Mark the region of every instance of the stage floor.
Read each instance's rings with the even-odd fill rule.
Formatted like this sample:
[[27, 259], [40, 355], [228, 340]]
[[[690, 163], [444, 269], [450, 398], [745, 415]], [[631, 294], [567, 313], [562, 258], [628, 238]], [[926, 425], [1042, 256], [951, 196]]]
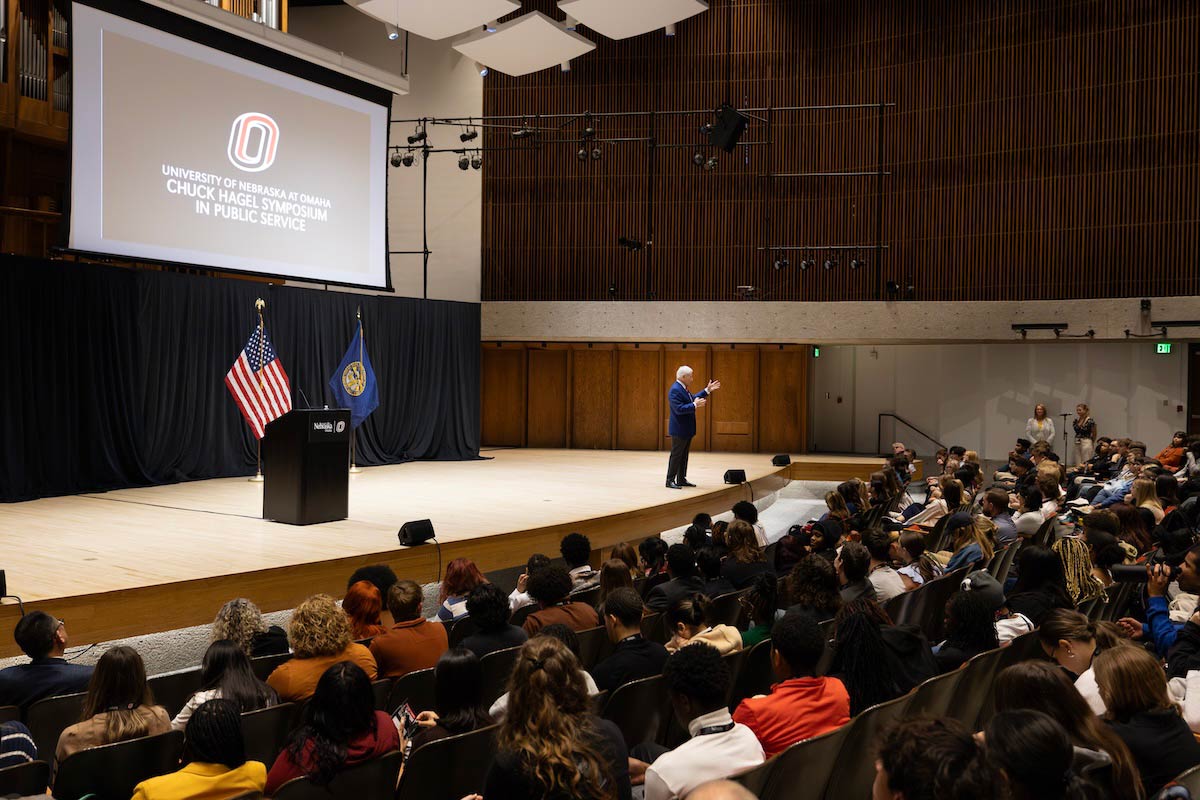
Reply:
[[[0, 506], [0, 538], [9, 591], [70, 621], [75, 642], [96, 641], [207, 622], [223, 600], [243, 593], [268, 610], [288, 608], [314, 591], [343, 592], [346, 578], [357, 566], [387, 560], [399, 574], [425, 583], [437, 579], [439, 556], [434, 547], [399, 548], [395, 534], [406, 520], [431, 518], [441, 544], [440, 563], [461, 555], [474, 558], [485, 571], [513, 565], [534, 551], [557, 553], [557, 540], [572, 529], [591, 535], [594, 547], [607, 547], [623, 539], [636, 540], [688, 521], [694, 513], [726, 511], [734, 501], [777, 488], [787, 481], [788, 468], [775, 468], [765, 454], [692, 453], [689, 477], [700, 487], [678, 491], [664, 488], [666, 452], [501, 449], [482, 452], [489, 459], [469, 462], [421, 462], [370, 468], [350, 477], [350, 519], [301, 528], [260, 519], [262, 486], [238, 477], [46, 499]], [[722, 476], [726, 468], [744, 468], [752, 486], [724, 486]], [[5, 605], [0, 626], [15, 623], [16, 607]], [[0, 656], [14, 653], [10, 637], [0, 637]]]

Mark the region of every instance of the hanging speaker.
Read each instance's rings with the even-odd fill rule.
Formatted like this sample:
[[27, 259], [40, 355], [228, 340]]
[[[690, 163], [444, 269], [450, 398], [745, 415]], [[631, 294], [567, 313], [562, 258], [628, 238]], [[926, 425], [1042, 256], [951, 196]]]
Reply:
[[778, 454], [773, 457], [772, 462], [773, 466], [781, 467], [790, 465], [791, 461], [789, 454]]
[[717, 109], [716, 118], [709, 135], [710, 144], [719, 147], [726, 152], [732, 152], [739, 140], [749, 120], [729, 104], [725, 103]]
[[739, 469], [729, 469], [724, 474], [724, 483], [729, 484], [738, 484], [745, 483], [747, 479], [745, 470]]
[[399, 543], [404, 546], [413, 546], [423, 544], [436, 536], [430, 519], [405, 522], [398, 534]]

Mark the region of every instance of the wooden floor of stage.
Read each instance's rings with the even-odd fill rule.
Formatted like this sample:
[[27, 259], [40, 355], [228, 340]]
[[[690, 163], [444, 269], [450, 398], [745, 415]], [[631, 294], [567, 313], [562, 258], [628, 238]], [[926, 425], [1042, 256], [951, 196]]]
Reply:
[[[74, 641], [96, 641], [208, 622], [224, 599], [244, 593], [267, 610], [288, 608], [315, 590], [341, 594], [347, 577], [357, 566], [386, 560], [401, 576], [425, 582], [438, 579], [438, 555], [434, 547], [400, 548], [395, 534], [406, 520], [429, 518], [437, 531], [443, 563], [461, 554], [475, 559], [485, 571], [510, 566], [536, 551], [556, 553], [558, 538], [573, 529], [587, 533], [598, 548], [684, 524], [698, 511], [719, 512], [751, 494], [751, 487], [723, 485], [723, 472], [730, 468], [744, 468], [757, 496], [786, 482], [787, 469], [772, 467], [769, 454], [692, 453], [688, 475], [700, 488], [677, 491], [664, 488], [666, 452], [503, 449], [484, 451], [485, 460], [465, 462], [419, 462], [371, 468], [351, 476], [348, 520], [299, 528], [260, 519], [262, 486], [239, 477], [37, 500], [0, 507], [0, 538], [9, 590], [27, 603], [71, 620]], [[16, 607], [5, 605], [0, 613], [0, 628], [15, 622]], [[0, 655], [14, 654], [10, 638], [0, 636]]]

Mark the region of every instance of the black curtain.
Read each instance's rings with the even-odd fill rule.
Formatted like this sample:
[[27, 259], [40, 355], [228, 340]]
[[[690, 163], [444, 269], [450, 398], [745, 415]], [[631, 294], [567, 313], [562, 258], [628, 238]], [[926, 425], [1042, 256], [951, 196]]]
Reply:
[[0, 458], [0, 502], [48, 496], [254, 473], [256, 442], [222, 381], [256, 323], [254, 298], [265, 299], [268, 333], [293, 387], [293, 405], [303, 407], [300, 389], [312, 405], [333, 404], [327, 383], [354, 334], [356, 307], [362, 310], [368, 351], [379, 382], [380, 406], [357, 430], [357, 462], [364, 466], [418, 459], [477, 459], [480, 438], [479, 387], [480, 305], [273, 286], [255, 282], [21, 258], [0, 259], [0, 369], [7, 378], [0, 392], [0, 420], [4, 442]]

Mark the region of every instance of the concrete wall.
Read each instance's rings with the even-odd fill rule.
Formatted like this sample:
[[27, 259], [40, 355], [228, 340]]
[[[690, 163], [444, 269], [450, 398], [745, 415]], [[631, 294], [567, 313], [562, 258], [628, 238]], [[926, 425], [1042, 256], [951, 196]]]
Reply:
[[[482, 171], [458, 169], [456, 153], [432, 154], [428, 166], [428, 207], [429, 233], [428, 298], [479, 302], [480, 279]], [[392, 119], [438, 116], [477, 116], [482, 114], [482, 80], [471, 63], [451, 48], [451, 40], [433, 42], [410, 35], [407, 67], [411, 93], [393, 98]], [[290, 33], [394, 72], [404, 70], [402, 47], [386, 38], [384, 24], [347, 6], [297, 7], [290, 12]], [[422, 170], [419, 156], [412, 167], [389, 168], [388, 205], [389, 248], [392, 252], [422, 250]], [[392, 285], [400, 296], [425, 297], [422, 255], [390, 255]], [[429, 138], [436, 148], [459, 147], [458, 128], [431, 128]], [[413, 126], [393, 124], [390, 144], [404, 146]]]
[[[813, 448], [829, 452], [875, 453], [879, 412], [894, 412], [942, 442], [979, 450], [985, 459], [1003, 459], [1023, 430], [1036, 402], [1046, 404], [1051, 415], [1073, 411], [1077, 402], [1088, 403], [1102, 435], [1128, 435], [1146, 442], [1152, 454], [1167, 444], [1173, 431], [1186, 428], [1187, 376], [1187, 348], [1180, 344], [1171, 355], [1156, 355], [1153, 339], [1134, 342], [1068, 342], [930, 345], [826, 346], [810, 365], [810, 380]], [[883, 436], [884, 447], [896, 437], [923, 453], [931, 453], [935, 445], [908, 429], [884, 419]], [[1057, 451], [1062, 452], [1062, 418], [1055, 416]]]

